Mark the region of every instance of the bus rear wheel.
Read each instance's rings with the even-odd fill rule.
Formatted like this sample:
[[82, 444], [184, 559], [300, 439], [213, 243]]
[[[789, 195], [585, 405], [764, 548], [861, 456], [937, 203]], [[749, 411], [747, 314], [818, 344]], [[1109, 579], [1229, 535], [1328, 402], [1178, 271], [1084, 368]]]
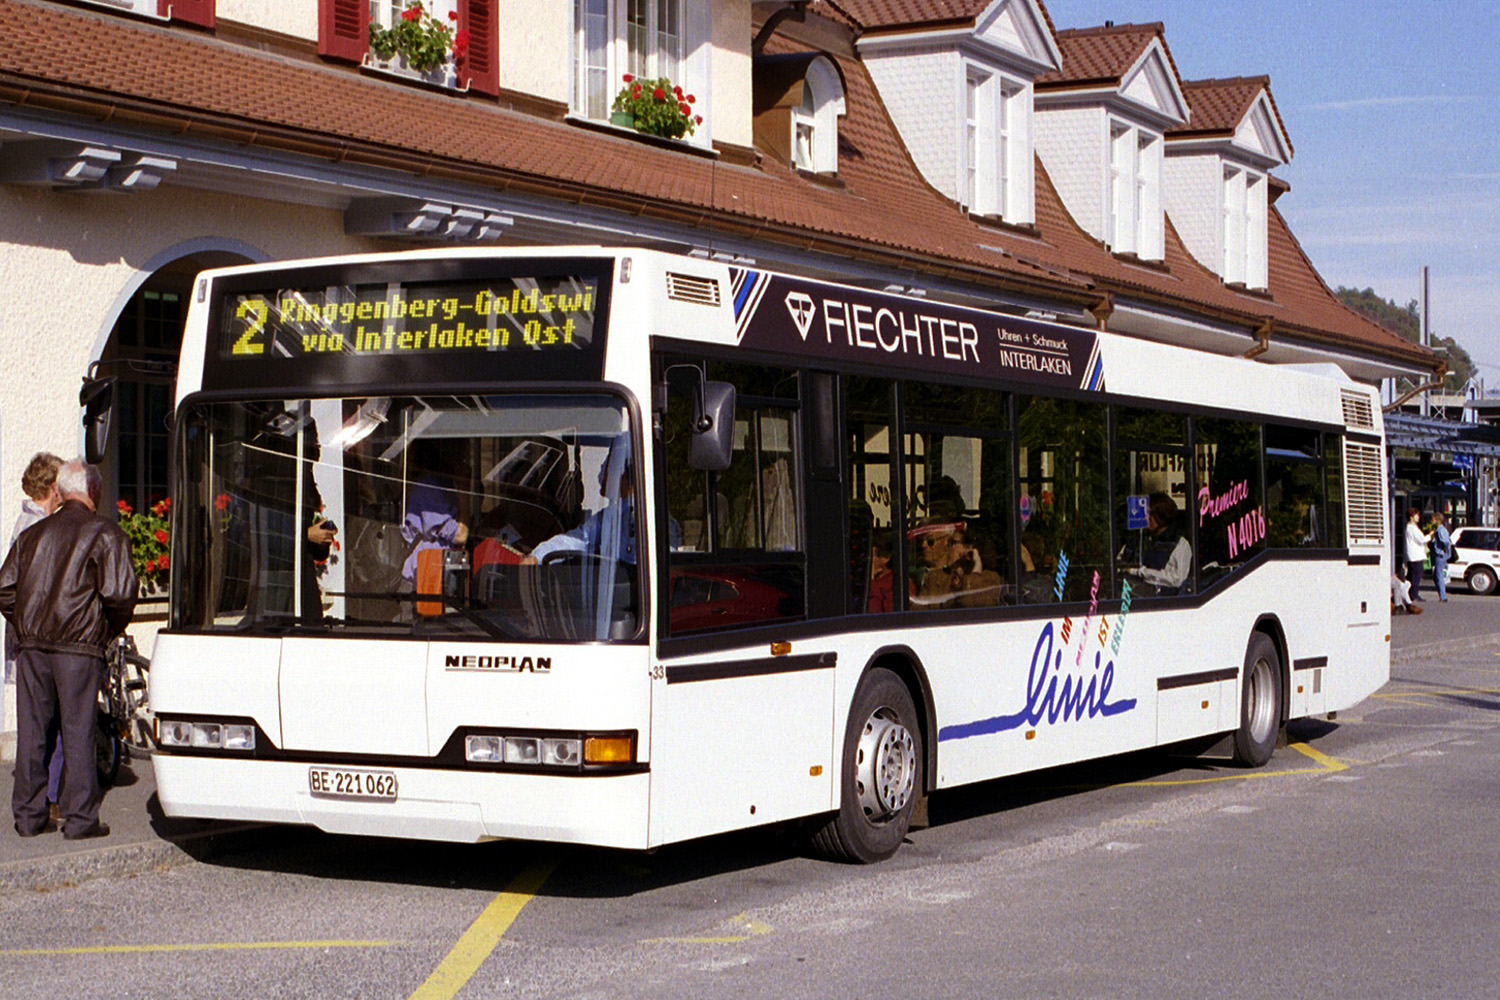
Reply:
[[878, 668], [870, 671], [860, 682], [853, 701], [842, 756], [840, 809], [813, 834], [813, 845], [820, 853], [837, 860], [872, 864], [895, 854], [909, 830], [913, 809], [920, 790], [922, 752], [914, 703], [905, 685], [890, 671]]
[[1275, 643], [1264, 633], [1256, 632], [1251, 637], [1244, 665], [1240, 724], [1233, 739], [1233, 758], [1236, 763], [1248, 767], [1261, 767], [1269, 761], [1274, 749], [1281, 718], [1281, 664]]

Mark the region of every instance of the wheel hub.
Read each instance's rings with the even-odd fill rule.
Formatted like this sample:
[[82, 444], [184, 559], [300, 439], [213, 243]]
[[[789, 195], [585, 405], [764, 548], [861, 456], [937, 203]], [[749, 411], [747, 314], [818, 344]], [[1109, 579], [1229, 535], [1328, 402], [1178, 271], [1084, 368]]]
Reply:
[[910, 731], [884, 708], [872, 715], [866, 722], [859, 742], [856, 779], [860, 804], [866, 817], [872, 821], [879, 821], [901, 812], [912, 798], [916, 775], [916, 756], [915, 741]]

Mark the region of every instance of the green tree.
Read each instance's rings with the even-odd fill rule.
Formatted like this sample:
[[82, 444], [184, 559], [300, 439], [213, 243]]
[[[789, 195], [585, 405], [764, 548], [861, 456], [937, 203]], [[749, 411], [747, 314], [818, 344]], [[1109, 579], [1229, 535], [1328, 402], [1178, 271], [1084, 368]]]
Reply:
[[[1420, 342], [1420, 320], [1419, 305], [1416, 300], [1409, 301], [1404, 308], [1398, 307], [1394, 301], [1381, 298], [1370, 287], [1363, 290], [1339, 287], [1334, 294], [1346, 305], [1357, 312], [1413, 343]], [[1468, 352], [1451, 337], [1434, 337], [1432, 347], [1445, 349], [1449, 365], [1445, 386], [1450, 391], [1461, 392], [1476, 368]]]

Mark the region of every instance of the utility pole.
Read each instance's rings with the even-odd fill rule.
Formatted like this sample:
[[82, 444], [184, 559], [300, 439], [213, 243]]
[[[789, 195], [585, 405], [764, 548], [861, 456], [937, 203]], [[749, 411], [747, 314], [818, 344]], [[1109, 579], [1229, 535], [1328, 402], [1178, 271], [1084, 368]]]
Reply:
[[[1420, 290], [1419, 339], [1422, 346], [1430, 347], [1430, 331], [1428, 317], [1428, 266], [1422, 265], [1420, 273]], [[1426, 417], [1430, 415], [1430, 390], [1426, 390], [1421, 394], [1420, 411], [1421, 416]]]

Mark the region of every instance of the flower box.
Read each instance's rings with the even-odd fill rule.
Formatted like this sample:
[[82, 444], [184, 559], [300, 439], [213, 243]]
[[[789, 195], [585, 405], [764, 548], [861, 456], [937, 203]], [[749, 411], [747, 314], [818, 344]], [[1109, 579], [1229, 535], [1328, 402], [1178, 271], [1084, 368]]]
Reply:
[[398, 55], [388, 59], [384, 59], [367, 52], [361, 64], [362, 68], [377, 74], [381, 74], [419, 82], [434, 87], [455, 90], [459, 89], [455, 67], [450, 62], [425, 70], [418, 70], [410, 66], [406, 57]]

